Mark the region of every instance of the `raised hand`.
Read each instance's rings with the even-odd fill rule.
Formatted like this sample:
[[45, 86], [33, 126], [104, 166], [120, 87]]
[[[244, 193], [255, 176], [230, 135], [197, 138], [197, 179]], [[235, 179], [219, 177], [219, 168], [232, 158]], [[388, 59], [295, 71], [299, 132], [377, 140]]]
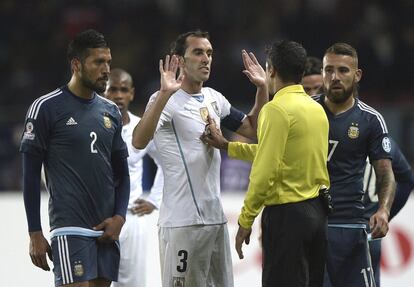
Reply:
[[242, 57], [245, 69], [243, 72], [256, 87], [262, 87], [266, 85], [266, 73], [262, 67], [257, 60], [255, 56], [252, 52], [248, 53], [247, 52], [246, 50], [242, 50]]
[[180, 73], [180, 74], [177, 78], [177, 72], [179, 68], [179, 64], [178, 57], [175, 55], [171, 56], [167, 55], [164, 62], [161, 58], [159, 62], [160, 80], [161, 84], [160, 91], [165, 92], [169, 94], [173, 94], [175, 92], [180, 88], [184, 78], [184, 75]]

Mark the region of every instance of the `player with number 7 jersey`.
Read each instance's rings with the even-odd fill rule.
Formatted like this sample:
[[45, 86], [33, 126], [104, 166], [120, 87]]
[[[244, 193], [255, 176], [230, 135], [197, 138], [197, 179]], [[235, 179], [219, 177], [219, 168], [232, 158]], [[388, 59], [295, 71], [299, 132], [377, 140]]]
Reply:
[[329, 136], [328, 167], [331, 183], [331, 188], [333, 203], [335, 211], [329, 218], [329, 223], [357, 223], [364, 224], [368, 222], [364, 218], [364, 206], [362, 198], [364, 194], [363, 185], [363, 177], [367, 155], [371, 161], [386, 158], [391, 158], [391, 146], [386, 125], [382, 115], [374, 109], [356, 98], [355, 103], [353, 107], [347, 111], [338, 115], [334, 115], [326, 106], [324, 102], [325, 95], [317, 95], [312, 98], [323, 106], [330, 123]]

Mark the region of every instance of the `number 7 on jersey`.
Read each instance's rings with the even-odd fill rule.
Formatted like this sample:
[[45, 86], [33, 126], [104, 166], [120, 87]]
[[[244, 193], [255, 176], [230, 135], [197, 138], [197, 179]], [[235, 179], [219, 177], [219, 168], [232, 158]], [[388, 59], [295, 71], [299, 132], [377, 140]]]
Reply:
[[339, 143], [339, 141], [333, 140], [329, 140], [329, 149], [327, 161], [331, 161], [330, 160], [335, 150]]

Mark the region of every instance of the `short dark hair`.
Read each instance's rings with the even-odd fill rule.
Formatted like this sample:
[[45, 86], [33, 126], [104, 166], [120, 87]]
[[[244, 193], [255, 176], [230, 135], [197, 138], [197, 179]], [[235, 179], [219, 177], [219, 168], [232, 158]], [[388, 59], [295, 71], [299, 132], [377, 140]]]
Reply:
[[93, 48], [108, 48], [108, 45], [103, 35], [95, 30], [91, 29], [79, 33], [75, 37], [70, 43], [68, 47], [67, 56], [69, 63], [72, 59], [76, 58], [82, 61], [89, 55], [88, 49]]
[[289, 82], [300, 83], [302, 79], [305, 67], [306, 59], [307, 55], [306, 51], [302, 45], [298, 43], [293, 41], [284, 40], [280, 40], [274, 42], [266, 48], [266, 52], [269, 64], [271, 64], [277, 72], [280, 79], [284, 82]]
[[325, 55], [328, 54], [332, 54], [349, 56], [353, 58], [355, 61], [357, 67], [358, 65], [358, 55], [356, 49], [350, 45], [346, 43], [336, 43], [331, 46], [325, 51]]
[[210, 38], [209, 33], [205, 31], [202, 31], [198, 29], [199, 30], [190, 31], [179, 35], [176, 39], [171, 45], [170, 49], [170, 53], [174, 55], [174, 54], [180, 56], [184, 56], [185, 52], [187, 48], [187, 38], [190, 37], [205, 38], [209, 40]]
[[304, 76], [315, 75], [320, 75], [321, 73], [322, 66], [322, 62], [319, 58], [313, 57], [309, 56], [311, 57], [307, 57], [305, 67]]

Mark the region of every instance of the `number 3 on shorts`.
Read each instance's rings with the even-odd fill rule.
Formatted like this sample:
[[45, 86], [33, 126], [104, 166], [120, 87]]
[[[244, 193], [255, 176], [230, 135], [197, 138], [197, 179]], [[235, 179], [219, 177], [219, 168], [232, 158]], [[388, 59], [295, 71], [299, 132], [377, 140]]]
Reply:
[[187, 270], [187, 266], [188, 252], [185, 250], [179, 250], [178, 252], [178, 256], [182, 258], [180, 260], [181, 264], [179, 265], [177, 265], [177, 271], [180, 272], [185, 272]]

